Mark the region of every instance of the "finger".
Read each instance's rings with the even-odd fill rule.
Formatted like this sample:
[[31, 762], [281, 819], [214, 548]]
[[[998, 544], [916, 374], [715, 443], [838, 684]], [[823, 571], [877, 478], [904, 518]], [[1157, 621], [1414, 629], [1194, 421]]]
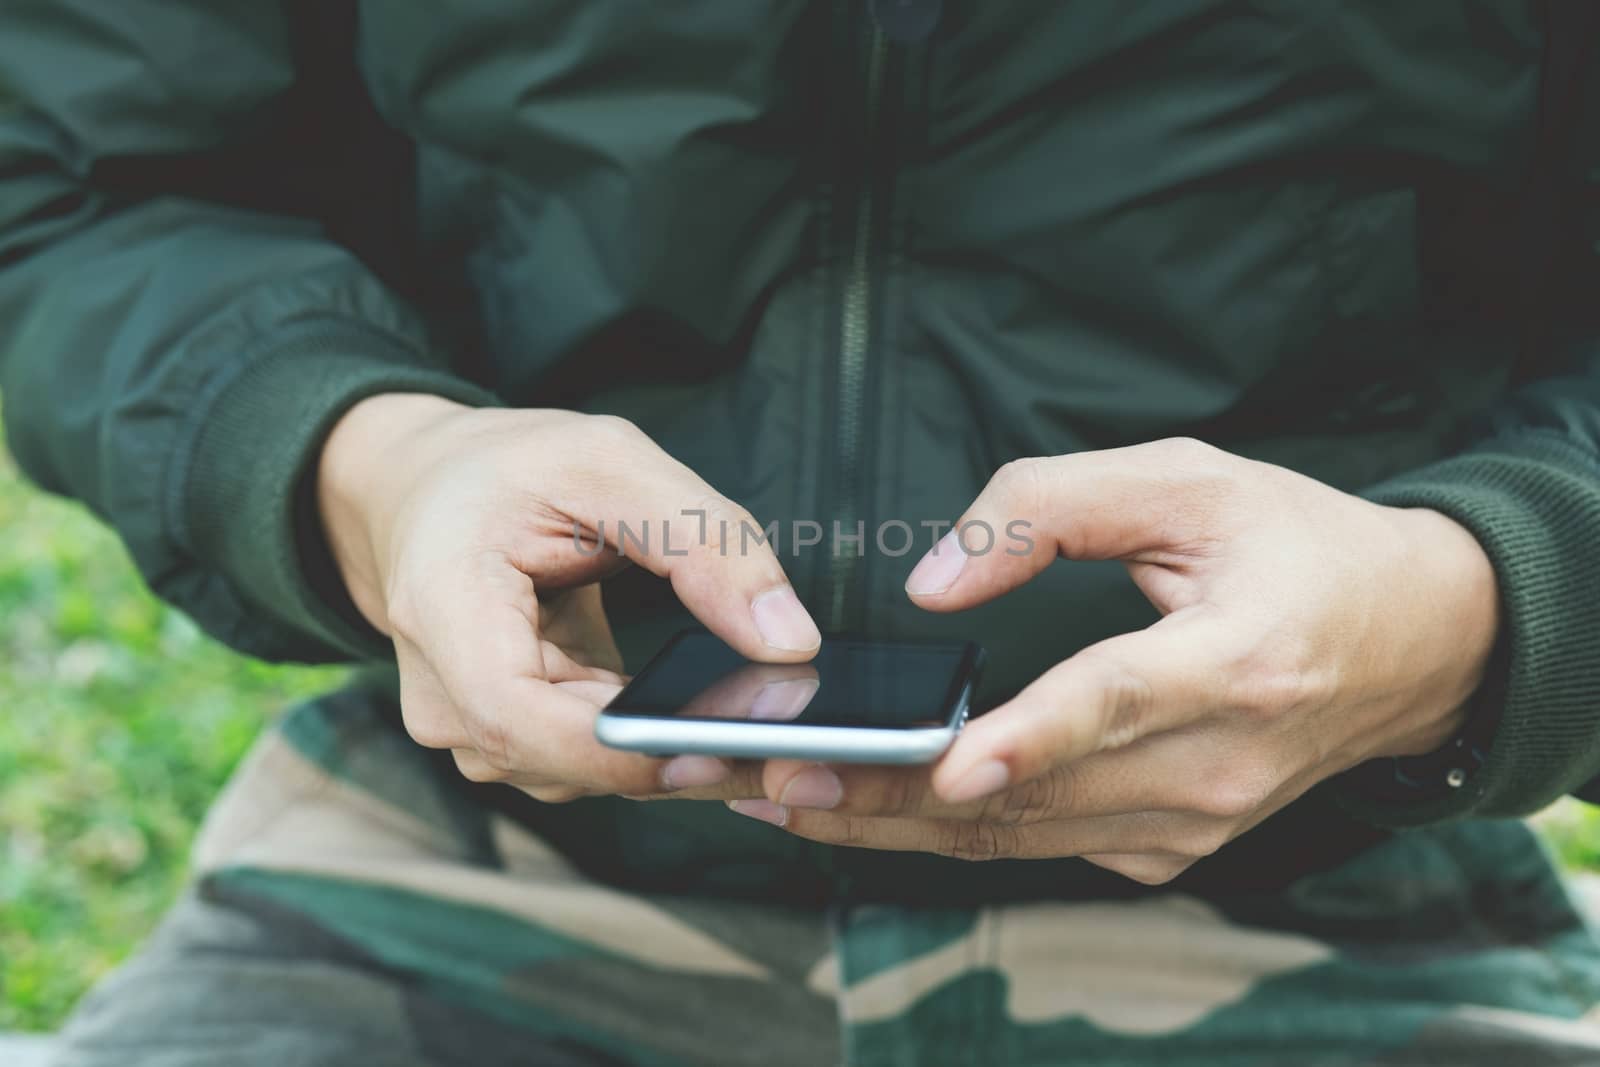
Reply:
[[574, 785], [546, 780], [535, 776], [509, 774], [494, 766], [478, 751], [469, 747], [452, 750], [452, 756], [459, 772], [467, 780], [483, 784], [505, 784], [516, 788], [542, 803], [567, 803], [585, 796], [591, 795], [591, 791]]
[[603, 604], [602, 586], [597, 582], [557, 592], [542, 591], [540, 595], [540, 630], [545, 639], [567, 650], [571, 658], [588, 666], [619, 674], [623, 671], [623, 660], [615, 642]]
[[[627, 799], [643, 801], [672, 799], [722, 801], [760, 797], [759, 768], [753, 765], [743, 766], [705, 756], [686, 756], [664, 761], [664, 776], [671, 777], [670, 768], [675, 764], [722, 768], [727, 779], [715, 784], [677, 788], [659, 787], [649, 792], [633, 794], [618, 793]], [[603, 795], [606, 790], [549, 779], [533, 774], [506, 771], [495, 766], [477, 750], [469, 747], [451, 750], [455, 763], [464, 777], [477, 783], [497, 783], [512, 786], [544, 802], [563, 803], [585, 796]], [[705, 772], [700, 777], [711, 778], [710, 772]], [[681, 777], [691, 777], [686, 771]]]
[[[913, 814], [920, 810], [915, 798], [919, 779], [926, 779], [926, 770], [922, 768], [869, 768], [857, 765], [832, 765], [813, 761], [786, 759], [769, 759], [762, 767], [760, 795], [779, 806], [857, 814]], [[885, 811], [881, 809], [893, 806], [897, 810]]]
[[[492, 783], [514, 783], [525, 789], [558, 785], [540, 777], [524, 774], [518, 775], [494, 764], [478, 749], [468, 745], [451, 749], [451, 754], [459, 772], [467, 780], [481, 784]], [[571, 790], [575, 796], [582, 792], [570, 786], [560, 785], [562, 789]]]
[[[1293, 776], [1260, 801], [1247, 799], [1254, 794], [1248, 785], [1242, 793], [1236, 786], [1225, 785], [1219, 790], [1207, 785], [1203, 795], [1212, 798], [1214, 806], [1225, 812], [1249, 811], [1241, 817], [1237, 814], [1191, 822], [1190, 828], [1178, 847], [1132, 853], [1085, 854], [1082, 858], [1091, 863], [1147, 885], [1161, 885], [1175, 879], [1196, 862], [1252, 829], [1300, 795], [1318, 779], [1315, 773]], [[1225, 770], [1221, 776], [1225, 782], [1228, 776]]]
[[[756, 660], [787, 662], [808, 660], [820, 645], [820, 632], [795, 593], [756, 520], [624, 420], [610, 420], [604, 424], [611, 439], [595, 446], [616, 454], [582, 457], [582, 469], [573, 471], [573, 482], [583, 484], [583, 494], [559, 503], [592, 539], [670, 581], [679, 599], [697, 619], [742, 654]], [[595, 479], [595, 469], [614, 472], [607, 478]]]
[[520, 604], [459, 595], [437, 599], [428, 661], [460, 715], [470, 748], [477, 750], [500, 780], [520, 776], [569, 785], [596, 792], [641, 793], [690, 784], [703, 785], [713, 769], [702, 766], [690, 780], [665, 781], [661, 761], [604, 747], [593, 737], [593, 724], [603, 696], [609, 699], [610, 687], [600, 681], [554, 683], [545, 679], [547, 651], [533, 635], [527, 609]]
[[592, 735], [598, 707], [591, 701], [542, 680], [521, 678], [511, 680], [499, 688], [505, 703], [485, 708], [466, 721], [472, 744], [504, 780], [537, 780], [564, 783], [599, 793], [643, 793], [664, 790], [687, 784], [702, 784], [712, 770], [697, 770], [692, 779], [664, 777], [665, 761], [602, 746]]
[[[760, 764], [748, 761], [736, 761], [701, 755], [686, 755], [661, 760], [658, 791], [625, 795], [632, 799], [708, 799], [721, 800], [760, 796]], [[577, 696], [597, 709], [604, 708], [621, 689], [621, 685], [581, 680], [559, 683], [559, 689]]]
[[[520, 780], [556, 784], [592, 793], [642, 793], [710, 785], [728, 777], [725, 762], [700, 758], [668, 768], [663, 761], [608, 748], [593, 737], [593, 725], [609, 673], [575, 665], [561, 650], [538, 639], [538, 606], [531, 581], [506, 554], [485, 551], [438, 568], [431, 574], [432, 582], [407, 609], [394, 615], [396, 646], [408, 661], [421, 661], [407, 672], [419, 699], [429, 700], [430, 675], [440, 693], [431, 694], [429, 723], [446, 718], [436, 707], [452, 706], [460, 733], [440, 729], [429, 738], [444, 747], [475, 751], [483, 764], [471, 767], [474, 780]], [[587, 693], [550, 682], [551, 667], [556, 677], [575, 676], [603, 689]]]
[[1243, 461], [1197, 441], [1171, 440], [1115, 449], [1017, 460], [1001, 468], [950, 532], [914, 567], [905, 588], [919, 606], [932, 611], [958, 611], [991, 599], [1029, 580], [1057, 558], [1088, 560], [1181, 556], [1200, 548], [1210, 528], [1209, 516], [1225, 497]]
[[791, 834], [819, 843], [891, 851], [919, 851], [968, 860], [1054, 858], [1095, 853], [1165, 851], [1181, 844], [1196, 828], [1193, 816], [1149, 812], [1027, 825], [978, 821], [863, 817], [785, 807], [759, 800], [729, 802], [732, 811], [779, 826]]
[[[761, 764], [757, 761], [736, 761], [701, 755], [687, 755], [661, 760], [658, 791], [625, 795], [632, 799], [680, 799], [725, 800], [761, 796]], [[621, 689], [621, 685], [585, 680], [559, 683], [559, 688], [578, 697], [598, 709], [605, 707]], [[805, 665], [762, 665], [774, 671], [815, 671]]]
[[933, 789], [931, 768], [898, 768], [851, 765], [826, 766], [798, 761], [768, 761], [763, 778], [764, 796], [787, 807], [822, 809], [852, 815], [995, 821], [1020, 824], [1156, 810], [1189, 811], [1219, 815], [1240, 814], [1252, 798], [1253, 783], [1204, 773], [1203, 769], [1217, 760], [1216, 746], [1205, 733], [1174, 731], [1152, 736], [1128, 746], [1053, 766], [1038, 776], [978, 800], [949, 803]]
[[572, 657], [564, 646], [547, 639], [541, 639], [540, 656], [547, 681], [559, 683], [583, 681], [593, 683], [603, 689], [619, 690], [623, 682], [622, 676], [608, 669], [589, 665]]
[[565, 692], [576, 696], [597, 709], [605, 708], [620, 690], [622, 685], [620, 680], [614, 682], [588, 679], [575, 679], [557, 682], [558, 688]]
[[[668, 791], [631, 795], [627, 799], [644, 801], [672, 799], [728, 801], [746, 799], [757, 799], [761, 797], [761, 762], [749, 760], [718, 760], [728, 766], [727, 778], [702, 786], [685, 786]], [[712, 757], [696, 756], [682, 756], [676, 760], [708, 760]]]
[[[571, 796], [615, 793], [637, 799], [663, 798], [721, 800], [760, 796], [760, 764], [747, 761], [738, 762], [704, 755], [685, 755], [658, 760], [621, 754], [614, 768], [600, 768], [587, 780], [573, 783], [571, 764], [558, 769], [556, 773], [498, 768], [474, 749], [469, 759], [474, 769], [474, 781], [501, 781], [517, 786], [537, 798], [560, 802], [555, 796], [565, 789], [575, 790]], [[620, 685], [587, 680], [560, 682], [554, 688], [581, 701], [586, 712], [578, 717], [590, 732], [584, 740], [592, 744], [592, 717], [620, 691]], [[601, 746], [603, 754], [613, 751]], [[458, 765], [464, 763], [458, 752]]]
[[403, 723], [410, 737], [418, 744], [432, 749], [452, 749], [470, 745], [470, 739], [461, 721], [460, 712], [419, 650], [408, 640], [396, 635], [394, 639], [400, 687], [400, 700]]
[[1114, 637], [1085, 649], [1047, 672], [1007, 703], [970, 722], [934, 770], [933, 786], [948, 803], [966, 803], [1040, 776], [1052, 768], [1104, 750], [1123, 747], [1143, 737], [1188, 724], [1216, 710], [1224, 702], [1220, 680], [1229, 657], [1217, 649], [1231, 640], [1201, 607], [1172, 613], [1147, 629]]
[[567, 793], [561, 800], [586, 795], [619, 795], [636, 799], [670, 797], [723, 800], [759, 795], [759, 770], [736, 768], [731, 761], [705, 755], [688, 755], [659, 759], [618, 751], [601, 746], [592, 737], [593, 706], [583, 702], [589, 710], [575, 729], [566, 715], [542, 717], [540, 727], [553, 746], [564, 746], [563, 759], [550, 761], [496, 748], [486, 751], [475, 743], [453, 749], [459, 770], [472, 781], [512, 784], [541, 799], [552, 799], [555, 793]]
[[458, 713], [469, 743], [501, 775], [521, 774], [588, 788], [600, 788], [619, 780], [642, 792], [659, 773], [653, 761], [604, 748], [591, 735], [597, 705], [548, 680], [552, 664], [557, 677], [588, 677], [594, 673], [573, 663], [559, 649], [540, 641], [537, 631], [538, 607], [530, 579], [504, 557], [490, 552], [460, 562], [455, 568], [439, 570], [420, 619], [407, 618], [396, 644], [404, 640], [425, 656], [427, 664]]
[[[513, 707], [526, 696], [526, 688], [506, 691], [521, 682], [547, 679], [546, 650], [559, 651], [539, 640], [539, 607], [531, 579], [504, 554], [487, 552], [453, 560], [433, 570], [428, 584], [394, 613], [397, 647], [403, 643], [420, 654], [452, 703], [461, 711], [464, 721], [502, 707]], [[556, 662], [563, 674], [582, 675], [564, 656]]]
[[776, 721], [788, 721], [798, 717], [818, 691], [820, 680], [817, 669], [808, 663], [788, 664], [751, 663], [738, 668], [695, 695], [681, 710], [685, 716]]

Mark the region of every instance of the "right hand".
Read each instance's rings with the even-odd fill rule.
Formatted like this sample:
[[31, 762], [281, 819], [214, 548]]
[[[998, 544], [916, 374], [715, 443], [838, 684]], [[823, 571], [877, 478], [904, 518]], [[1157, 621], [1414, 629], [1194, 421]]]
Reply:
[[[726, 762], [697, 755], [664, 761], [604, 748], [592, 736], [594, 716], [620, 683], [621, 662], [601, 605], [598, 580], [632, 561], [669, 580], [684, 605], [712, 631], [749, 659], [797, 664], [813, 657], [821, 637], [766, 543], [739, 537], [740, 523], [759, 524], [624, 419], [554, 410], [472, 409], [431, 395], [385, 394], [362, 400], [340, 419], [324, 447], [318, 470], [317, 502], [333, 554], [358, 611], [395, 643], [405, 728], [423, 746], [451, 749], [463, 774], [476, 781], [508, 781], [541, 800], [557, 802], [593, 794], [717, 796], [759, 795], [759, 784], [738, 787]], [[647, 548], [628, 541], [625, 560], [617, 551], [618, 522], [649, 533]], [[730, 541], [724, 553], [718, 538], [725, 528]], [[605, 548], [594, 550], [603, 523]]]

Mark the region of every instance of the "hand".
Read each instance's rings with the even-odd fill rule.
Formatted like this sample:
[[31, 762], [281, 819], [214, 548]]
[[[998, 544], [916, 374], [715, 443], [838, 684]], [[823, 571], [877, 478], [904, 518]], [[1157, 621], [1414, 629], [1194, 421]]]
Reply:
[[1165, 882], [1330, 776], [1376, 756], [1422, 754], [1446, 742], [1462, 723], [1465, 704], [1480, 683], [1498, 627], [1498, 596], [1490, 563], [1468, 531], [1435, 511], [1381, 507], [1279, 467], [1239, 458], [1194, 441], [1171, 440], [1116, 450], [1019, 461], [1002, 468], [957, 526], [978, 520], [1001, 532], [1015, 519], [1031, 523], [1032, 552], [1008, 555], [1003, 538], [986, 555], [981, 527], [969, 535], [975, 554], [965, 554], [954, 531], [920, 562], [908, 581], [908, 594], [928, 611], [955, 611], [983, 603], [1023, 583], [1056, 559], [1119, 559], [1164, 618], [1150, 628], [1094, 644], [1050, 670], [1009, 702], [972, 722], [932, 772], [771, 762], [764, 770], [764, 800], [735, 802], [733, 807], [812, 840], [887, 849], [911, 849], [969, 858], [1078, 856], [1148, 884]]
[[622, 419], [551, 410], [478, 410], [429, 396], [390, 394], [363, 400], [342, 417], [325, 445], [318, 471], [318, 503], [333, 553], [357, 609], [396, 646], [405, 728], [423, 746], [451, 749], [463, 774], [476, 781], [509, 781], [541, 800], [560, 801], [590, 794], [731, 796], [748, 787], [731, 782], [728, 762], [691, 755], [666, 762], [605, 748], [592, 734], [596, 710], [616, 691], [621, 665], [595, 582], [627, 563], [619, 553], [618, 521], [648, 537], [622, 543], [628, 558], [669, 579], [679, 598], [706, 626], [747, 657], [789, 664], [811, 659], [821, 637], [765, 543], [722, 553], [717, 535], [755, 521]]

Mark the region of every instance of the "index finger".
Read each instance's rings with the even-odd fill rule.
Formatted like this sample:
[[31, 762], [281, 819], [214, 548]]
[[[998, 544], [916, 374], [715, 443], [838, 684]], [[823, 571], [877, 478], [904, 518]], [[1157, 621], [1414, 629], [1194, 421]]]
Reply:
[[558, 503], [596, 544], [580, 547], [576, 536], [558, 551], [592, 557], [602, 545], [669, 581], [682, 603], [702, 623], [748, 659], [775, 662], [809, 661], [820, 645], [820, 631], [794, 591], [763, 529], [749, 512], [719, 492], [624, 419], [606, 421], [601, 455], [584, 456], [582, 469], [571, 475], [583, 488]]
[[1164, 558], [1189, 555], [1216, 534], [1210, 516], [1233, 484], [1243, 461], [1220, 450], [1189, 440], [1164, 440], [1120, 448], [1014, 460], [999, 470], [947, 535], [912, 569], [906, 591], [922, 609], [941, 612], [960, 610], [988, 601], [1028, 581], [1058, 558], [1083, 560]]

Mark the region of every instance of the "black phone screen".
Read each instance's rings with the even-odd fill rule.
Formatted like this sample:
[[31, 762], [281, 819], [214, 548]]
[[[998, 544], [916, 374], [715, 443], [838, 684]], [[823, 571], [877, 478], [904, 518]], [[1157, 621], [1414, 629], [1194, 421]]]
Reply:
[[825, 638], [814, 660], [799, 665], [750, 662], [709, 632], [688, 632], [675, 637], [625, 688], [605, 710], [608, 715], [724, 720], [744, 719], [798, 724], [899, 729], [942, 727], [977, 668], [981, 652], [976, 644], [925, 644]]

